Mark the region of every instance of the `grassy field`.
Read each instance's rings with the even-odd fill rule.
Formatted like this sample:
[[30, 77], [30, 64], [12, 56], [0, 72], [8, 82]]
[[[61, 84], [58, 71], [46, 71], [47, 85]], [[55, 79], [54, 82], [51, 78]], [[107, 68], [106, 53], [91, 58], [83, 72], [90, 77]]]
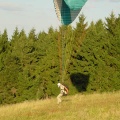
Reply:
[[61, 104], [57, 106], [57, 102], [56, 98], [55, 98], [44, 100], [31, 101], [27, 102], [27, 101], [22, 103], [11, 105], [0, 106], [0, 120], [120, 120], [120, 91], [118, 92], [111, 93], [93, 94], [85, 95], [79, 94], [72, 96], [67, 96], [63, 97], [63, 100]]

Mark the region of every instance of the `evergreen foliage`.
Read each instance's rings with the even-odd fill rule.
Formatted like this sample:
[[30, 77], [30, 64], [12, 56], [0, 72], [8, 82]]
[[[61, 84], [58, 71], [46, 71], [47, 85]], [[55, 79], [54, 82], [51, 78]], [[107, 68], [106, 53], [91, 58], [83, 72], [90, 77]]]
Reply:
[[69, 94], [74, 94], [78, 92], [94, 92], [113, 91], [120, 90], [120, 16], [116, 17], [112, 11], [110, 16], [106, 18], [105, 24], [102, 20], [98, 20], [96, 23], [92, 22], [88, 27], [84, 15], [79, 16], [79, 21], [74, 29], [70, 26], [60, 26], [59, 30], [54, 30], [51, 26], [47, 33], [43, 31], [37, 34], [34, 28], [30, 30], [29, 34], [27, 36], [23, 28], [20, 32], [17, 27], [9, 41], [6, 29], [1, 35], [0, 33], [0, 94], [0, 104], [8, 104], [15, 103], [27, 100], [38, 99], [42, 99], [49, 98], [58, 94], [59, 90], [57, 87], [57, 82], [59, 81], [69, 86]]

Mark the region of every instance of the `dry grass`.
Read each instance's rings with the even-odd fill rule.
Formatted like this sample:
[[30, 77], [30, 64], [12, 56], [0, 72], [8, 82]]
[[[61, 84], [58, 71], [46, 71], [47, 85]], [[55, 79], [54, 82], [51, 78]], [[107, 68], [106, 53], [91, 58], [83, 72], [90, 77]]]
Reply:
[[97, 94], [83, 95], [79, 94], [74, 96], [71, 96], [63, 97], [63, 102], [59, 105], [57, 105], [57, 101], [56, 98], [54, 98], [46, 100], [31, 101], [17, 104], [12, 105], [2, 106], [0, 108], [0, 120], [120, 120], [120, 92], [116, 92], [114, 93], [109, 93]]

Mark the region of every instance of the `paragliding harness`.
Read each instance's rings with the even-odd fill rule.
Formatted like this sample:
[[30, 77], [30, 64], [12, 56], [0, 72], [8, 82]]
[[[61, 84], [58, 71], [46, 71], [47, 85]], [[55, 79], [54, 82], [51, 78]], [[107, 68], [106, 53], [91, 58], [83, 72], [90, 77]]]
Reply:
[[68, 95], [69, 89], [66, 85], [62, 85], [64, 86], [64, 93], [63, 94], [64, 96]]

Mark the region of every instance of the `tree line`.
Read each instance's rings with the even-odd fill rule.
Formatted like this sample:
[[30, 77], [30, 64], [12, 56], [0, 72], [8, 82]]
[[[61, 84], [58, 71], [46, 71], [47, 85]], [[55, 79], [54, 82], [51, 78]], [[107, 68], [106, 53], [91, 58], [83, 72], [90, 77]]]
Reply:
[[60, 26], [59, 29], [54, 29], [51, 27], [49, 28], [47, 33], [43, 31], [38, 34], [34, 33], [36, 32], [34, 28], [32, 28], [27, 36], [23, 28], [20, 32], [17, 27], [9, 40], [6, 28], [3, 33], [0, 34], [0, 104], [8, 104], [21, 102], [27, 100], [39, 99], [43, 99], [53, 97], [59, 93], [59, 89], [57, 87], [57, 83], [61, 82], [68, 85], [69, 89], [69, 94], [75, 94], [79, 92], [85, 92], [87, 93], [92, 92], [96, 92], [113, 91], [120, 90], [120, 14], [117, 18], [112, 11], [109, 17], [107, 17], [105, 23], [101, 19], [94, 23], [93, 20], [89, 25], [85, 20], [85, 16], [83, 15], [80, 16], [75, 28], [73, 28], [69, 25], [70, 26]]

